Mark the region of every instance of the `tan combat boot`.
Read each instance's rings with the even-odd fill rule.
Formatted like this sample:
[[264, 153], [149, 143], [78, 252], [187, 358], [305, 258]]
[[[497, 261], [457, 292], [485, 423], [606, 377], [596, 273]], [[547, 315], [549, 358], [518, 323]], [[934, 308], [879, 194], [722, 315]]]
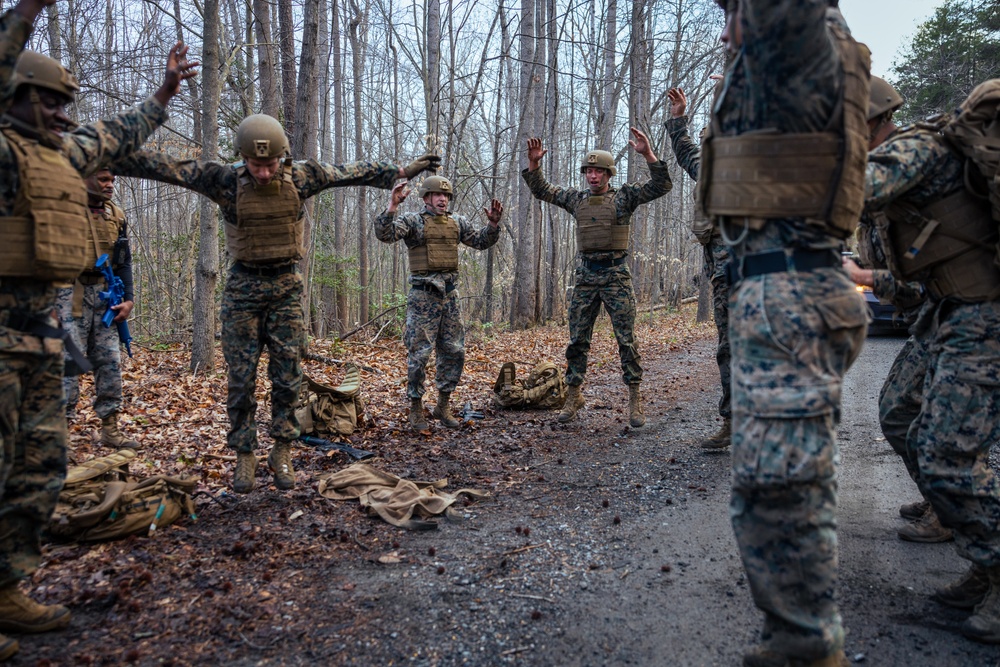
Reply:
[[982, 643], [993, 644], [1000, 644], [1000, 566], [994, 566], [989, 568], [985, 568], [989, 585], [989, 589], [982, 601], [976, 607], [973, 615], [964, 622], [960, 629], [961, 633], [968, 638]]
[[119, 429], [118, 422], [118, 412], [113, 412], [102, 418], [102, 423], [100, 443], [106, 446], [118, 449], [126, 448], [137, 449], [141, 446], [137, 441], [125, 437]]
[[645, 418], [641, 402], [640, 384], [628, 384], [629, 394], [629, 425], [636, 428], [641, 427], [645, 424]]
[[954, 540], [952, 531], [942, 525], [933, 508], [929, 504], [927, 510], [919, 519], [901, 528], [897, 531], [899, 538], [906, 541], [922, 543], [936, 543]]
[[255, 487], [255, 477], [258, 466], [258, 462], [257, 458], [253, 452], [238, 452], [234, 476], [233, 491], [242, 494], [249, 493]]
[[422, 398], [411, 398], [409, 420], [411, 430], [415, 432], [419, 432], [427, 430], [429, 426], [424, 414]]
[[961, 579], [935, 591], [930, 597], [941, 604], [958, 609], [972, 609], [982, 602], [990, 588], [990, 582], [986, 568], [973, 563]]
[[43, 605], [36, 602], [20, 591], [16, 584], [0, 590], [0, 631], [5, 632], [32, 633], [41, 633], [66, 627], [69, 623], [71, 618], [70, 611], [63, 605]]
[[566, 423], [573, 420], [579, 410], [585, 406], [585, 401], [582, 395], [582, 385], [569, 385], [567, 388], [567, 396], [563, 407], [558, 416], [557, 420], [561, 423]]
[[432, 416], [438, 419], [446, 428], [456, 428], [460, 426], [460, 422], [454, 417], [449, 406], [451, 393], [440, 391], [438, 394], [438, 399], [436, 405], [432, 411]]
[[274, 476], [274, 484], [280, 490], [290, 490], [295, 488], [295, 474], [291, 459], [291, 444], [287, 442], [275, 442], [269, 455], [267, 461], [269, 467]]
[[730, 446], [731, 442], [731, 418], [725, 418], [718, 432], [708, 438], [701, 443], [700, 447], [704, 449], [722, 449]]
[[916, 502], [902, 505], [899, 509], [899, 515], [903, 518], [910, 520], [918, 520], [925, 514], [930, 507], [930, 502], [926, 500], [922, 500]]

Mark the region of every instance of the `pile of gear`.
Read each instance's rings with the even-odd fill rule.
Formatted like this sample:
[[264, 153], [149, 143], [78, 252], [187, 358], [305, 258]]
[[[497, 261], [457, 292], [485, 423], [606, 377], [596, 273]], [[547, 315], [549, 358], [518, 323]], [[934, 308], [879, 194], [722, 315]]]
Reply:
[[565, 402], [567, 394], [565, 379], [560, 369], [553, 362], [543, 361], [534, 367], [526, 380], [516, 380], [516, 368], [514, 363], [508, 362], [503, 365], [493, 390], [493, 401], [496, 406], [503, 409], [516, 408], [561, 409]]

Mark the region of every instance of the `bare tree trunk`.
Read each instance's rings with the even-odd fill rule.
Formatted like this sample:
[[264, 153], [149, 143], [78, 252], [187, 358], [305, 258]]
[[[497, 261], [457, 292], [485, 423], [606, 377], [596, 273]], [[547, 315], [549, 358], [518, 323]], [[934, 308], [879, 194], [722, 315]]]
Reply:
[[[317, 135], [318, 129], [317, 50], [319, 26], [320, 0], [306, 0], [304, 7], [302, 35], [302, 44], [295, 110], [297, 114], [294, 125], [295, 129], [292, 144], [292, 154], [299, 159], [315, 159], [317, 155]], [[310, 284], [310, 255], [308, 250], [311, 246], [313, 221], [315, 210], [315, 201], [311, 198], [304, 203], [304, 247], [307, 251], [300, 263], [300, 269], [306, 286]], [[303, 289], [303, 308], [308, 331], [310, 314], [310, 289]]]
[[[355, 160], [361, 161], [364, 156], [362, 128], [362, 106], [361, 102], [362, 84], [362, 45], [359, 32], [367, 17], [355, 0], [350, 0], [354, 15], [349, 24], [349, 37], [351, 41], [354, 89]], [[369, 307], [368, 280], [369, 266], [366, 209], [367, 187], [359, 187], [357, 197], [358, 221], [359, 286], [360, 290], [359, 322], [367, 322], [369, 318]]]
[[605, 20], [604, 70], [604, 79], [597, 84], [602, 90], [597, 126], [597, 148], [608, 150], [612, 150], [611, 144], [618, 98], [616, 92], [616, 71], [615, 64], [617, 29], [617, 0], [608, 0], [607, 13]]
[[[439, 0], [426, 0], [425, 26], [426, 44], [425, 99], [427, 114], [427, 151], [433, 151], [439, 150], [442, 143], [440, 135], [440, 39], [440, 5]], [[446, 155], [446, 160], [451, 160], [451, 155]], [[445, 165], [446, 174], [449, 166]]]
[[56, 4], [48, 5], [46, 9], [48, 20], [48, 24], [47, 28], [50, 52], [51, 57], [61, 62], [63, 59], [63, 52], [60, 28], [59, 12]]
[[[346, 102], [343, 82], [345, 74], [342, 53], [342, 45], [340, 35], [340, 9], [342, 0], [331, 0], [332, 25], [331, 32], [333, 68], [333, 115], [334, 161], [340, 163], [344, 161], [344, 145], [343, 136], [345, 128], [344, 113]], [[345, 254], [344, 218], [346, 207], [346, 197], [344, 188], [335, 188], [334, 193], [334, 252], [338, 261], [343, 261]], [[344, 283], [342, 267], [337, 263], [336, 268], [338, 275], [336, 294], [336, 315], [338, 331], [342, 334], [348, 330], [348, 292]]]
[[295, 130], [296, 78], [294, 36], [294, 26], [291, 0], [278, 0], [279, 26], [279, 42], [281, 58], [283, 119], [286, 132], [289, 136], [294, 136]]
[[[202, 198], [200, 213], [200, 239], [195, 280], [191, 368], [193, 372], [214, 370], [214, 337], [216, 326], [215, 290], [219, 272], [218, 229], [218, 206], [207, 198]], [[218, 151], [218, 124], [217, 116], [220, 98], [219, 69], [219, 0], [205, 0], [205, 18], [203, 36], [201, 80], [202, 84], [202, 143], [201, 160], [216, 160]]]
[[276, 75], [276, 61], [270, 15], [270, 5], [269, 0], [253, 0], [253, 7], [258, 66], [261, 107], [261, 112], [276, 118], [280, 116], [279, 93]]

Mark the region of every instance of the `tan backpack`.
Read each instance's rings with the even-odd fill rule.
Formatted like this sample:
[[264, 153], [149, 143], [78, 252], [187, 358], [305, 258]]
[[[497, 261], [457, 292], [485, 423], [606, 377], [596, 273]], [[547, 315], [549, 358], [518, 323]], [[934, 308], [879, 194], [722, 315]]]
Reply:
[[567, 392], [564, 376], [558, 367], [551, 362], [543, 361], [534, 366], [527, 380], [515, 380], [515, 365], [509, 361], [503, 365], [493, 390], [493, 402], [500, 408], [525, 408], [558, 409], [562, 407], [565, 401]]
[[48, 530], [49, 536], [58, 541], [92, 542], [123, 538], [135, 534], [151, 534], [186, 515], [196, 519], [192, 495], [198, 480], [161, 476], [139, 479], [129, 474], [128, 463], [137, 455], [133, 449], [123, 449], [110, 455], [93, 459], [69, 470]]
[[968, 190], [981, 199], [989, 199], [993, 219], [1000, 222], [1000, 138], [1000, 78], [988, 80], [977, 86], [960, 106], [958, 111], [942, 129], [942, 133], [952, 147], [966, 158], [966, 185]]
[[346, 364], [346, 375], [341, 385], [335, 388], [324, 385], [306, 376], [300, 401], [300, 407], [295, 411], [299, 421], [302, 435], [317, 435], [321, 437], [340, 436], [347, 436], [353, 433], [357, 426], [359, 418], [363, 418], [365, 406], [360, 393], [360, 370], [356, 364]]

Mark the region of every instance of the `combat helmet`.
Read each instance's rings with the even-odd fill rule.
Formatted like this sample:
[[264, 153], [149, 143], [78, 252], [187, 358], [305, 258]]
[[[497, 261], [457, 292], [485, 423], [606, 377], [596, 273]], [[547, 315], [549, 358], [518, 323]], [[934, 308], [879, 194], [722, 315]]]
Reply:
[[596, 167], [605, 169], [609, 171], [611, 176], [616, 176], [616, 170], [614, 158], [610, 152], [603, 150], [591, 150], [582, 158], [580, 169], [580, 173], [585, 173], [588, 167]]
[[261, 159], [280, 158], [290, 152], [288, 140], [283, 128], [278, 120], [266, 114], [254, 114], [245, 118], [238, 126], [235, 139], [237, 148], [244, 157]]
[[443, 193], [453, 198], [453, 188], [452, 183], [446, 178], [441, 176], [433, 175], [424, 179], [418, 190], [418, 195], [422, 198], [431, 193]]
[[23, 85], [29, 85], [38, 88], [45, 88], [64, 95], [72, 101], [75, 97], [80, 87], [75, 77], [58, 61], [52, 58], [36, 52], [27, 50], [22, 52], [16, 63], [11, 84], [14, 90]]
[[902, 97], [895, 89], [895, 88], [879, 76], [871, 75], [870, 102], [867, 118], [870, 121], [875, 119], [890, 111], [894, 111], [900, 107], [904, 101]]

